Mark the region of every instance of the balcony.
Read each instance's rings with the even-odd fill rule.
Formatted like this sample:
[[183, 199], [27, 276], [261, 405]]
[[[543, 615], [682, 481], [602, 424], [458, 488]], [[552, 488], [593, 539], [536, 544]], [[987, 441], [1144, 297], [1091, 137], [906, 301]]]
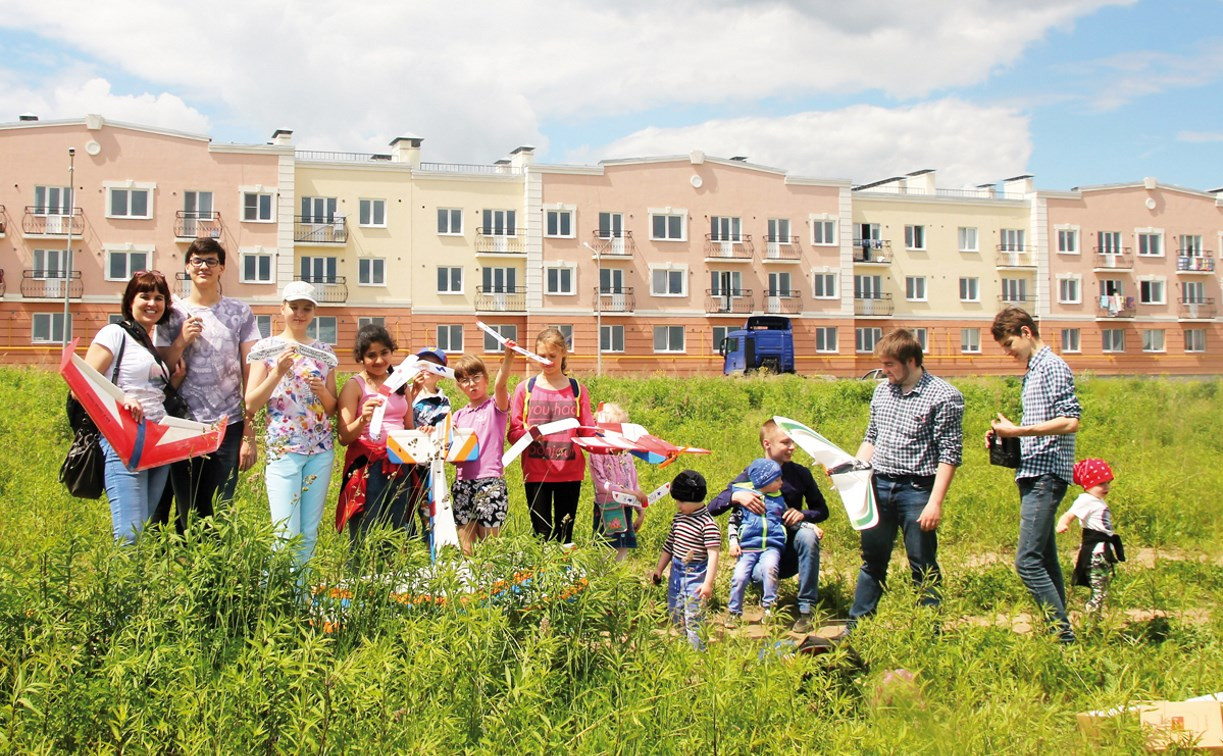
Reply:
[[799, 244], [799, 236], [785, 236], [765, 235], [766, 250], [763, 259], [766, 262], [797, 262], [801, 259], [802, 250]]
[[632, 287], [620, 287], [616, 288], [595, 289], [595, 295], [598, 299], [597, 311], [604, 313], [632, 313], [635, 308], [635, 299]]
[[767, 314], [798, 314], [801, 309], [801, 301], [800, 290], [773, 290], [764, 292], [763, 303], [763, 311]]
[[335, 216], [328, 220], [320, 216], [294, 216], [294, 242], [303, 245], [331, 245], [346, 244], [348, 237], [348, 230], [345, 216]]
[[178, 291], [172, 291], [172, 294], [175, 294], [181, 298], [188, 298], [191, 292], [191, 282], [190, 275], [185, 272], [179, 272], [174, 275], [175, 285]]
[[475, 250], [477, 254], [491, 254], [522, 255], [524, 251], [522, 239], [526, 232], [526, 229], [478, 228], [475, 243]]
[[1183, 250], [1178, 252], [1177, 263], [1177, 273], [1186, 275], [1197, 274], [1208, 274], [1215, 272], [1215, 262], [1211, 252], [1199, 250], [1187, 251]]
[[1033, 248], [1024, 246], [1001, 244], [996, 247], [997, 252], [996, 267], [1001, 268], [1013, 268], [1024, 269], [1037, 267]]
[[754, 310], [752, 290], [748, 289], [739, 289], [723, 288], [718, 290], [710, 289], [706, 290], [705, 312], [712, 314], [749, 314]]
[[64, 271], [52, 271], [28, 269], [23, 271], [20, 287], [21, 297], [28, 299], [52, 299], [61, 300], [65, 298], [65, 292], [70, 299], [80, 299], [83, 292], [83, 284], [81, 278], [81, 271], [71, 271], [69, 275]]
[[873, 296], [855, 296], [854, 303], [854, 314], [861, 317], [890, 316], [894, 313], [894, 304], [891, 294], [877, 294]]
[[599, 256], [622, 257], [632, 256], [636, 251], [635, 243], [631, 231], [601, 231], [597, 230], [592, 233], [591, 246]]
[[749, 235], [743, 235], [735, 239], [723, 239], [720, 235], [706, 234], [704, 246], [705, 258], [709, 260], [734, 261], [746, 262], [751, 260], [754, 254], [754, 246]]
[[174, 230], [176, 239], [183, 240], [192, 240], [200, 238], [207, 238], [218, 239], [222, 236], [223, 226], [219, 212], [176, 211]]
[[998, 298], [998, 305], [999, 309], [1004, 309], [1010, 307], [1020, 307], [1033, 315], [1036, 307], [1036, 299], [1034, 294], [1029, 293], [1025, 293], [1017, 296], [1008, 295], [1004, 294]]
[[300, 276], [295, 279], [313, 284], [319, 304], [341, 304], [346, 302], [348, 297], [348, 289], [345, 276]]
[[6, 289], [5, 274], [3, 269], [0, 269], [0, 299], [2, 299], [6, 293]]
[[0, 205], [0, 238], [4, 238], [7, 234], [8, 230], [8, 218], [6, 209], [4, 205]]
[[1095, 255], [1094, 270], [1098, 271], [1119, 270], [1132, 270], [1134, 263], [1131, 248], [1127, 247], [1101, 251], [1101, 247], [1094, 248]]
[[75, 208], [70, 214], [48, 213], [47, 208], [32, 206], [26, 206], [22, 225], [24, 233], [28, 236], [43, 237], [65, 237], [70, 234], [78, 236], [82, 234], [84, 229], [83, 211], [79, 208]]
[[1178, 299], [1178, 318], [1192, 320], [1203, 319], [1213, 319], [1218, 315], [1214, 298], [1204, 298], [1184, 299]]
[[1104, 295], [1099, 298], [1098, 312], [1097, 317], [1102, 318], [1134, 318], [1136, 311], [1135, 297], [1127, 297], [1120, 295]]
[[525, 312], [525, 287], [495, 287], [486, 292], [484, 286], [478, 286], [475, 302], [475, 308], [477, 312]]
[[855, 264], [878, 265], [890, 265], [892, 261], [891, 240], [869, 239], [858, 238], [853, 240], [853, 260]]

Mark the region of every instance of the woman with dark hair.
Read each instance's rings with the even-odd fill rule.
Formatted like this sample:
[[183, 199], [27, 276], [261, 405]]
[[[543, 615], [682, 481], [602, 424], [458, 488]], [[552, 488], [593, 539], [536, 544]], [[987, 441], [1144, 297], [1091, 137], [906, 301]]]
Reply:
[[[158, 271], [141, 271], [133, 275], [126, 286], [121, 307], [123, 322], [107, 325], [100, 330], [89, 347], [84, 361], [109, 379], [113, 374], [115, 384], [125, 393], [124, 406], [136, 420], [159, 421], [164, 417], [165, 388], [170, 379], [170, 372], [153, 345], [153, 335], [156, 327], [166, 322], [169, 314], [170, 291], [164, 276]], [[163, 493], [170, 467], [163, 466], [137, 472], [129, 471], [106, 440], [102, 437], [101, 444], [105, 457], [105, 484], [111, 512], [113, 534], [116, 541], [132, 543], [152, 514]]]

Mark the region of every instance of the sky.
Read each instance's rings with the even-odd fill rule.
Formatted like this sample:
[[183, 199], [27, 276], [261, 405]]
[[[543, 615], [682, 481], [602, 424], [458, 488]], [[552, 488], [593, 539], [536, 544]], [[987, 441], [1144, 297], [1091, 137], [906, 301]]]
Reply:
[[387, 152], [390, 139], [408, 134], [423, 137], [426, 162], [491, 163], [520, 145], [533, 145], [539, 162], [592, 164], [607, 159], [704, 152], [719, 157], [739, 156], [798, 175], [866, 182], [934, 168], [941, 188], [974, 186], [1028, 173], [1042, 190], [1136, 181], [1146, 177], [1203, 191], [1223, 186], [1223, 0], [649, 0], [466, 0], [462, 2], [222, 0], [204, 4], [141, 0], [6, 0], [0, 30], [0, 123], [30, 112], [44, 120], [77, 119], [94, 112], [114, 120], [205, 134], [218, 143], [265, 143], [276, 129], [291, 129], [299, 149]]

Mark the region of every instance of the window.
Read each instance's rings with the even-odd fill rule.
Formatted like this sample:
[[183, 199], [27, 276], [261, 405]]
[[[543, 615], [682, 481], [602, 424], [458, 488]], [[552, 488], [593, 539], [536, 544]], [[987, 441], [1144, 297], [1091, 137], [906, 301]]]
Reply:
[[1077, 277], [1066, 277], [1058, 279], [1058, 294], [1060, 303], [1069, 304], [1077, 304], [1081, 302], [1081, 280]]
[[262, 338], [272, 334], [272, 328], [273, 324], [271, 315], [255, 315], [256, 325]]
[[573, 328], [572, 324], [552, 324], [550, 327], [557, 329], [562, 334], [564, 338], [567, 350], [572, 353], [574, 351], [573, 342]]
[[651, 294], [655, 296], [684, 296], [686, 292], [685, 282], [686, 278], [684, 269], [663, 269], [657, 268], [651, 270]]
[[242, 195], [243, 214], [241, 219], [245, 222], [274, 222], [273, 207], [273, 194], [264, 192], [252, 191], [244, 191]]
[[1027, 303], [1027, 279], [1002, 278], [1001, 280], [1002, 296], [1003, 301], [1007, 303]]
[[71, 318], [69, 318], [67, 339], [65, 339], [64, 328], [64, 316], [62, 312], [56, 313], [33, 313], [32, 318], [32, 343], [64, 343], [71, 338], [72, 325]]
[[882, 337], [882, 329], [877, 327], [860, 327], [855, 329], [855, 350], [859, 353], [873, 353], [877, 343]]
[[1161, 279], [1151, 279], [1139, 281], [1139, 301], [1143, 304], [1161, 305], [1166, 303], [1165, 294], [1165, 282]]
[[777, 297], [788, 297], [792, 296], [791, 281], [791, 274], [788, 272], [774, 272], [768, 274], [768, 290], [767, 295]]
[[357, 318], [357, 325], [359, 329], [368, 325], [373, 325], [385, 327], [385, 317], [377, 316], [361, 316]]
[[517, 236], [516, 210], [499, 210], [483, 209], [482, 214], [482, 224], [481, 233], [487, 236]]
[[812, 244], [822, 246], [833, 246], [837, 245], [836, 225], [836, 220], [812, 220]]
[[881, 275], [854, 275], [854, 299], [882, 299], [882, 294]]
[[905, 240], [906, 248], [913, 250], [924, 250], [926, 247], [925, 232], [925, 227], [920, 225], [905, 225]]
[[125, 317], [121, 314], [109, 314], [107, 317], [107, 325], [114, 325], [121, 324]]
[[923, 327], [910, 329], [912, 330], [915, 339], [922, 348], [923, 352], [927, 352], [927, 328]]
[[311, 322], [307, 329], [307, 335], [311, 338], [333, 345], [337, 343], [337, 318], [334, 316], [316, 316]]
[[34, 194], [34, 205], [33, 214], [38, 215], [67, 215], [73, 206], [73, 193], [71, 187], [45, 186], [36, 186]]
[[381, 286], [385, 285], [385, 259], [381, 258], [360, 258], [358, 261], [358, 285], [368, 285]]
[[574, 269], [570, 267], [547, 267], [546, 272], [546, 290], [548, 294], [557, 295], [575, 295], [574, 284]]
[[713, 351], [717, 352], [721, 349], [722, 343], [730, 332], [736, 328], [731, 326], [715, 326], [712, 327], [713, 345]]
[[1080, 341], [1080, 328], [1066, 328], [1061, 330], [1061, 351], [1065, 353], [1077, 353], [1081, 352]]
[[1181, 235], [1180, 240], [1179, 255], [1187, 257], [1199, 257], [1203, 256], [1203, 250], [1202, 237], [1199, 235]]
[[813, 296], [817, 299], [834, 299], [838, 298], [835, 273], [817, 273], [813, 273]]
[[545, 214], [546, 218], [545, 235], [551, 237], [568, 237], [572, 238], [574, 235], [573, 218], [573, 211], [566, 209], [558, 209], [554, 210], [548, 210]]
[[1163, 256], [1162, 237], [1162, 232], [1148, 231], [1137, 232], [1138, 252], [1138, 256]]
[[622, 238], [624, 234], [623, 219], [622, 213], [606, 212], [599, 212], [599, 219], [598, 236], [603, 239], [616, 238]]
[[438, 266], [437, 271], [437, 293], [459, 294], [463, 293], [463, 267]]
[[336, 283], [338, 258], [334, 257], [313, 257], [303, 256], [300, 260], [300, 279], [313, 283]]
[[778, 219], [770, 218], [767, 222], [767, 241], [782, 244], [791, 244], [790, 221], [787, 219]]
[[1145, 352], [1165, 352], [1165, 329], [1143, 329], [1142, 334], [1142, 350]]
[[975, 277], [961, 277], [959, 280], [959, 288], [960, 300], [964, 302], [975, 302], [979, 301], [979, 279]]
[[[504, 338], [517, 341], [517, 325], [508, 325], [486, 324], [491, 329], [499, 334]], [[490, 334], [482, 330], [483, 338], [483, 351], [487, 353], [504, 351], [504, 348], [500, 342]]]
[[67, 251], [60, 249], [34, 249], [33, 254], [33, 271], [32, 278], [37, 279], [65, 279], [65, 270], [67, 262]]
[[1186, 329], [1184, 332], [1184, 352], [1202, 353], [1206, 351], [1206, 331], [1203, 329]]
[[152, 217], [152, 189], [145, 187], [133, 187], [129, 186], [119, 187], [112, 186], [107, 188], [108, 195], [107, 208], [107, 217], [120, 218], [148, 219]]
[[1102, 352], [1109, 353], [1113, 353], [1124, 352], [1125, 348], [1124, 343], [1124, 329], [1117, 329], [1109, 328], [1102, 330]]
[[302, 196], [301, 201], [301, 222], [308, 224], [330, 224], [337, 222], [337, 197], [322, 197]]
[[623, 281], [624, 277], [624, 270], [617, 268], [603, 268], [599, 270], [600, 282], [600, 293], [605, 294], [621, 294], [625, 293], [625, 289]]
[[714, 296], [726, 295], [733, 296], [740, 296], [743, 292], [741, 271], [720, 271], [714, 270], [710, 272], [711, 278], [710, 294]]
[[386, 201], [383, 199], [359, 199], [359, 223], [362, 226], [379, 227], [386, 227]]
[[685, 241], [685, 225], [686, 216], [682, 214], [656, 213], [651, 213], [651, 239], [663, 241]]
[[127, 281], [134, 272], [151, 269], [151, 252], [146, 250], [107, 250], [107, 259], [106, 280], [117, 281]]
[[445, 352], [463, 352], [463, 325], [439, 325], [436, 330], [438, 347]]
[[[183, 218], [185, 222], [184, 230], [187, 236], [196, 236], [196, 227], [194, 221], [199, 220], [214, 221], [213, 208], [213, 193], [209, 191], [183, 191]], [[211, 226], [212, 232], [217, 233], [216, 226]]]
[[961, 328], [961, 352], [967, 354], [975, 354], [981, 352], [980, 337], [980, 328]]
[[600, 329], [600, 351], [605, 352], [624, 352], [624, 329], [622, 325], [602, 325]]
[[272, 268], [273, 258], [272, 254], [259, 252], [243, 252], [241, 256], [241, 282], [246, 283], [274, 283]]
[[1000, 229], [1000, 251], [1015, 252], [1021, 252], [1025, 251], [1025, 231], [1022, 229], [1005, 229]]
[[816, 327], [816, 353], [834, 353], [838, 352], [838, 331], [837, 327]]
[[1206, 300], [1205, 295], [1205, 284], [1201, 281], [1187, 281], [1182, 284], [1183, 303], [1188, 304], [1205, 304]]
[[510, 267], [483, 267], [482, 272], [482, 293], [517, 293], [516, 280], [517, 269]]
[[438, 208], [437, 213], [437, 233], [440, 235], [462, 235], [463, 231], [462, 218], [462, 210], [455, 208]]
[[960, 252], [979, 252], [978, 235], [978, 229], [975, 227], [958, 227], [958, 247]]
[[926, 292], [926, 277], [922, 276], [906, 276], [906, 299], [913, 301], [926, 301], [927, 297]]
[[1121, 232], [1115, 231], [1100, 231], [1098, 234], [1098, 250], [1100, 254], [1118, 255], [1123, 252]]
[[742, 240], [741, 227], [741, 219], [738, 217], [733, 217], [711, 216], [711, 241], [721, 241], [738, 242]]
[[654, 326], [653, 332], [654, 338], [654, 351], [664, 353], [683, 352], [685, 348], [684, 343], [684, 326]]
[[1099, 280], [1099, 293], [1100, 297], [1123, 296], [1124, 292], [1123, 280], [1119, 279], [1104, 278]]
[[1078, 229], [1057, 229], [1057, 253], [1062, 254], [1079, 254]]

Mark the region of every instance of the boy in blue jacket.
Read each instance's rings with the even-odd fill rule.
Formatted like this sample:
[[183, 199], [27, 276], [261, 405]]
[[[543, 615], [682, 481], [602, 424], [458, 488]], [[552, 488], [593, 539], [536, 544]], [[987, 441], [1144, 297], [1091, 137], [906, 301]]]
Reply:
[[758, 515], [743, 507], [736, 507], [730, 519], [728, 530], [729, 555], [738, 559], [731, 584], [729, 608], [729, 625], [737, 624], [742, 614], [744, 594], [749, 581], [763, 584], [763, 604], [766, 620], [771, 616], [771, 608], [777, 597], [779, 578], [779, 567], [787, 536], [783, 516], [788, 504], [779, 494], [782, 486], [782, 467], [775, 461], [766, 457], [754, 460], [747, 468], [748, 482], [734, 484], [734, 486], [756, 491], [764, 498], [765, 514]]

